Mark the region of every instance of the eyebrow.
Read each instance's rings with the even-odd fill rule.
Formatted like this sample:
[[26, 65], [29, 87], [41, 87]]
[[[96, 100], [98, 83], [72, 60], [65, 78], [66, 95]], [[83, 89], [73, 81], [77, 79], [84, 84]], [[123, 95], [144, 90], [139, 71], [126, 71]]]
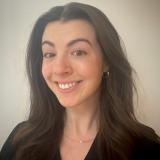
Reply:
[[[78, 42], [84, 42], [88, 43], [92, 48], [92, 46], [91, 42], [87, 39], [83, 38], [79, 38], [71, 40], [68, 44], [67, 42], [67, 47], [69, 47], [73, 45]], [[42, 42], [42, 46], [45, 44], [47, 44], [52, 47], [55, 47], [55, 44], [53, 42], [46, 40]]]

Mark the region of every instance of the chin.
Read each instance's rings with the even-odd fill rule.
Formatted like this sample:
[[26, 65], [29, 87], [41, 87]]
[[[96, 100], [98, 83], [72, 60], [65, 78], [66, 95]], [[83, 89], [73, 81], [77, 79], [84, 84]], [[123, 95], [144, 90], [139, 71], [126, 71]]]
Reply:
[[77, 105], [77, 103], [75, 103], [71, 100], [66, 99], [65, 101], [65, 99], [61, 100], [63, 99], [58, 99], [60, 104], [65, 108], [69, 108], [73, 107]]

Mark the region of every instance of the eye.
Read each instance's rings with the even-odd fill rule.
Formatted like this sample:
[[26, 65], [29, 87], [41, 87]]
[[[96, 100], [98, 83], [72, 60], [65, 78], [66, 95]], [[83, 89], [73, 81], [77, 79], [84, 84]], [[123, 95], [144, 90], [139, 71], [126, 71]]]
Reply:
[[43, 58], [50, 59], [48, 58], [53, 58], [56, 54], [51, 52], [47, 52], [43, 54]]
[[71, 53], [75, 56], [81, 56], [86, 55], [86, 52], [84, 50], [78, 49], [74, 51]]

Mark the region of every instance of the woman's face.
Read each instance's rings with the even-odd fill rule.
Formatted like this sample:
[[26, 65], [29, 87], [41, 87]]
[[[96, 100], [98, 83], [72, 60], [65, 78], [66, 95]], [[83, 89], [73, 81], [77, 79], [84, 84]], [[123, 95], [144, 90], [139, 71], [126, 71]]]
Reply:
[[102, 54], [98, 43], [97, 42], [95, 33], [93, 28], [87, 21], [81, 20], [71, 20], [66, 22], [58, 21], [49, 23], [46, 27], [43, 34], [42, 39], [42, 50], [43, 54], [42, 73], [45, 80], [50, 89], [51, 89], [58, 99], [62, 106], [67, 107], [75, 107], [81, 105], [95, 105], [95, 102], [98, 101], [98, 95], [100, 87], [102, 76], [104, 69]]

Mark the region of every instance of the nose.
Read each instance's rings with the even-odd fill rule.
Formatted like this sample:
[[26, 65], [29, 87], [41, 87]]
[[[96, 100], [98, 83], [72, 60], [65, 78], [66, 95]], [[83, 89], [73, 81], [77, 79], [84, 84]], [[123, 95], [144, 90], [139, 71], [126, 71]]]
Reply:
[[67, 75], [71, 74], [73, 70], [72, 69], [71, 63], [70, 62], [67, 57], [63, 56], [57, 56], [55, 60], [54, 61], [53, 70], [54, 74], [61, 75]]

